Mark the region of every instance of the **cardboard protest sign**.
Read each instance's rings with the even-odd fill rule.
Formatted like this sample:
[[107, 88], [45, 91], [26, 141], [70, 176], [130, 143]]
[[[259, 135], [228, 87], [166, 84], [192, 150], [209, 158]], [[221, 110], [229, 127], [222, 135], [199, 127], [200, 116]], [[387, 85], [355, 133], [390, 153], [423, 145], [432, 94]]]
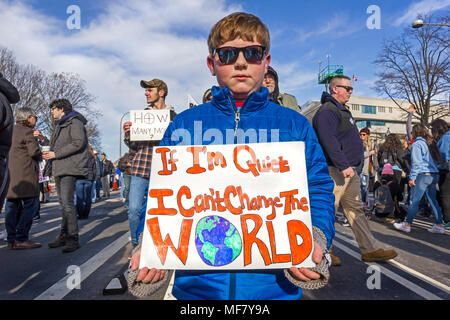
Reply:
[[140, 268], [146, 267], [161, 269], [244, 269], [287, 268], [293, 266], [311, 267], [315, 265], [312, 261], [313, 243], [305, 159], [303, 142], [285, 142], [233, 145], [154, 147], [140, 264]]
[[166, 109], [162, 110], [134, 110], [130, 111], [130, 120], [132, 123], [130, 130], [130, 141], [142, 141], [161, 140], [163, 137], [165, 131], [170, 122], [170, 110]]

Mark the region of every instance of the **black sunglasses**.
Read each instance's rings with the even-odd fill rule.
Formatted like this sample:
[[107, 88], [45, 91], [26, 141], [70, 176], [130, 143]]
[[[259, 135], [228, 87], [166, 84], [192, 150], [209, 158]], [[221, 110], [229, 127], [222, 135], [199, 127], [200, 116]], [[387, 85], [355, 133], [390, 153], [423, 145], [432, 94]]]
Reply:
[[348, 92], [353, 91], [353, 87], [350, 86], [336, 85], [336, 87], [340, 87], [343, 88]]
[[253, 46], [242, 47], [244, 48], [230, 47], [226, 47], [216, 48], [213, 52], [218, 54], [219, 59], [221, 63], [227, 65], [235, 63], [241, 51], [243, 52], [245, 58], [248, 63], [260, 63], [262, 60], [266, 51], [266, 47], [257, 45], [251, 45]]

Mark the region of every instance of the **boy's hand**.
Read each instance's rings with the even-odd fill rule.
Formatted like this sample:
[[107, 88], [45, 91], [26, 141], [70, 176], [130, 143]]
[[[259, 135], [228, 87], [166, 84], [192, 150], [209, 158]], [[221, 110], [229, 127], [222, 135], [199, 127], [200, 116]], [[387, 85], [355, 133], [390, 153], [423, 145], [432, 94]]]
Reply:
[[[321, 275], [307, 268], [301, 268], [291, 267], [289, 270], [290, 273], [295, 279], [308, 282], [312, 280], [315, 280], [320, 279]], [[317, 264], [321, 262], [323, 256], [323, 252], [322, 249], [319, 244], [315, 241], [314, 242], [314, 249], [312, 257], [313, 262]]]
[[412, 187], [416, 186], [415, 185], [415, 181], [414, 180], [410, 180], [409, 182], [409, 186]]
[[[144, 268], [140, 270], [136, 279], [136, 282], [142, 282], [146, 284], [152, 283], [150, 284], [152, 284], [157, 282], [163, 279], [165, 276], [166, 271], [164, 270], [160, 270], [153, 268], [150, 270], [146, 267], [144, 267]], [[132, 271], [136, 271], [139, 267], [140, 260], [141, 248], [139, 248], [133, 255], [131, 259], [131, 269]]]

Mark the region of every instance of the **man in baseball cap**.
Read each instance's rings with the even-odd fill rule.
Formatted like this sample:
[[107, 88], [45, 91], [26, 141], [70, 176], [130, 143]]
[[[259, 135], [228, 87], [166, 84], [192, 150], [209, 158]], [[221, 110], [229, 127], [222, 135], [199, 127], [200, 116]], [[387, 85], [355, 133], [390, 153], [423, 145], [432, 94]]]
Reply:
[[[139, 221], [139, 217], [141, 210], [145, 205], [145, 198], [148, 188], [152, 157], [152, 148], [159, 145], [159, 141], [152, 140], [146, 141], [130, 141], [130, 136], [131, 122], [126, 122], [123, 127], [125, 135], [124, 143], [131, 149], [136, 152], [131, 165], [130, 176], [129, 202], [128, 215], [132, 245], [137, 245], [139, 236], [138, 231]], [[168, 93], [168, 88], [165, 82], [159, 79], [155, 79], [148, 81], [142, 80], [140, 83], [141, 87], [145, 89], [145, 94], [148, 106], [144, 110], [161, 110], [166, 109], [170, 110], [170, 117], [172, 121], [176, 114], [174, 110], [171, 106], [166, 105], [165, 100]]]
[[154, 79], [149, 81], [141, 80], [140, 84], [142, 88], [146, 88], [144, 89], [151, 88], [157, 88], [158, 90], [158, 92], [162, 90], [164, 91], [164, 93], [163, 97], [166, 98], [168, 93], [168, 88], [165, 82], [159, 79], [155, 79], [157, 78]]

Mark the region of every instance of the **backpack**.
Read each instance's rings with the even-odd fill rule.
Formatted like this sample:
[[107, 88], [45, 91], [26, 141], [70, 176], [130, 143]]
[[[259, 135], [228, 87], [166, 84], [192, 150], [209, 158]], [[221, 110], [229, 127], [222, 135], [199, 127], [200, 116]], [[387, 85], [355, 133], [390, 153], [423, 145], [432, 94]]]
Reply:
[[392, 166], [396, 165], [396, 162], [397, 154], [395, 151], [393, 155], [391, 152], [387, 151], [383, 151], [382, 155], [383, 165], [387, 163], [391, 164]]
[[383, 184], [376, 189], [375, 194], [375, 200], [374, 202], [375, 212], [379, 214], [389, 214], [395, 211], [395, 204], [392, 197], [389, 187], [389, 186], [392, 182], [391, 180], [388, 184]]

